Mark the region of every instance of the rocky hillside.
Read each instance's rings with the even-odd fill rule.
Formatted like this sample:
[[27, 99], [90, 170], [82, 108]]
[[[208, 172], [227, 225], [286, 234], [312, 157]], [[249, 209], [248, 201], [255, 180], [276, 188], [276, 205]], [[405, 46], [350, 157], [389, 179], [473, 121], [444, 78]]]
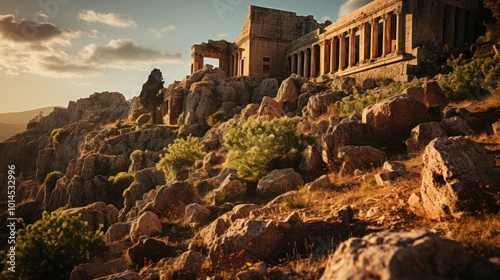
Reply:
[[[167, 90], [185, 94], [180, 127], [151, 124], [136, 98], [128, 102], [120, 93], [97, 93], [69, 104], [67, 109], [59, 109], [29, 126], [27, 131], [0, 144], [1, 166], [15, 163], [18, 177], [16, 214], [30, 224], [42, 218], [42, 212], [60, 211], [71, 216], [81, 215], [90, 230], [103, 229], [107, 250], [93, 253], [89, 262], [75, 266], [69, 279], [264, 279], [492, 279], [500, 273], [500, 218], [500, 99], [494, 94], [480, 101], [451, 103], [437, 80], [425, 79], [402, 84], [387, 79], [358, 81], [354, 79], [324, 76], [310, 80], [293, 74], [283, 81], [250, 77], [228, 78], [217, 68], [206, 67], [182, 81], [173, 83]], [[7, 174], [1, 174], [2, 185], [6, 185]], [[2, 213], [1, 220], [6, 221], [7, 213]]]

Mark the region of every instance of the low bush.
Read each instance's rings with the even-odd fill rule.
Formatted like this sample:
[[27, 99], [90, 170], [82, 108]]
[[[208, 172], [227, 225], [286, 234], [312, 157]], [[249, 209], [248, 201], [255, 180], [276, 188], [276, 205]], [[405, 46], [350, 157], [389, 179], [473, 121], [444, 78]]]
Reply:
[[54, 146], [59, 144], [63, 142], [66, 137], [70, 135], [70, 132], [67, 130], [63, 128], [56, 128], [58, 129], [54, 129], [51, 133], [52, 142], [54, 145]]
[[65, 175], [61, 172], [57, 171], [53, 171], [46, 175], [44, 182], [45, 185], [47, 189], [47, 193], [51, 193], [55, 188], [57, 181], [58, 180]]
[[167, 148], [164, 148], [165, 154], [160, 156], [160, 160], [158, 165], [164, 172], [168, 180], [169, 179], [176, 179], [178, 174], [183, 171], [184, 168], [193, 165], [197, 159], [203, 159], [206, 153], [203, 151], [204, 147], [198, 138], [189, 135], [186, 139], [179, 138], [175, 139], [173, 143], [169, 144]]
[[460, 55], [457, 59], [449, 60], [448, 63], [453, 69], [451, 73], [444, 75], [440, 81], [440, 84], [449, 99], [453, 101], [459, 101], [471, 96], [478, 97], [486, 92], [491, 92], [495, 90], [499, 87], [500, 69], [500, 57], [493, 57], [477, 58], [470, 60], [465, 59]]
[[225, 144], [228, 149], [228, 152], [224, 167], [235, 169], [239, 178], [247, 178], [257, 180], [268, 173], [270, 162], [287, 154], [292, 153], [300, 153], [307, 145], [307, 141], [306, 136], [296, 133], [296, 128], [299, 118], [281, 118], [266, 122], [260, 122], [256, 120], [250, 119], [231, 129], [225, 137]]
[[123, 208], [123, 194], [125, 190], [129, 187], [134, 180], [134, 176], [126, 172], [121, 172], [116, 175], [108, 178], [108, 184], [106, 192], [107, 200], [106, 202], [115, 205], [119, 209]]
[[[86, 227], [86, 223], [79, 220], [79, 217], [63, 215], [59, 210], [50, 214], [44, 212], [41, 219], [33, 224], [19, 230], [16, 241], [16, 261], [15, 274], [5, 269], [2, 273], [2, 279], [69, 279], [70, 273], [76, 265], [89, 261], [91, 257], [91, 253], [97, 250], [104, 248], [103, 232], [98, 230], [94, 232], [89, 231]], [[1, 259], [6, 260], [4, 251]]]

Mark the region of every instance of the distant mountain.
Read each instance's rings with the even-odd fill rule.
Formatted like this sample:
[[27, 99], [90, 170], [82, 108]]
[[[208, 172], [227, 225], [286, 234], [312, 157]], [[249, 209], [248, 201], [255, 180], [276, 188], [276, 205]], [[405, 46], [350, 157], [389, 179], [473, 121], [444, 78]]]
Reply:
[[52, 112], [56, 107], [52, 106], [50, 107], [45, 107], [22, 112], [18, 112], [0, 113], [0, 142], [4, 141], [12, 136], [25, 130], [27, 123], [41, 112], [43, 116], [46, 116]]

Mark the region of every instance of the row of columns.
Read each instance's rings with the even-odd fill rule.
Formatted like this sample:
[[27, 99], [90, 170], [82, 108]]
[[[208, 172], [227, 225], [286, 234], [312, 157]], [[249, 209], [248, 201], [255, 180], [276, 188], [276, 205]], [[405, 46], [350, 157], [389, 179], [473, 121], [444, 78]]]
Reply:
[[231, 56], [230, 54], [230, 72], [229, 76], [234, 77], [242, 75], [244, 75], [244, 60], [242, 57], [241, 51], [239, 50], [235, 50]]
[[341, 70], [358, 65], [359, 63], [378, 58], [395, 52], [400, 53], [404, 52], [404, 19], [400, 11], [393, 11], [356, 26], [348, 30], [311, 46], [298, 51], [288, 57], [290, 73], [296, 73], [305, 77], [316, 77], [321, 74], [334, 73]]

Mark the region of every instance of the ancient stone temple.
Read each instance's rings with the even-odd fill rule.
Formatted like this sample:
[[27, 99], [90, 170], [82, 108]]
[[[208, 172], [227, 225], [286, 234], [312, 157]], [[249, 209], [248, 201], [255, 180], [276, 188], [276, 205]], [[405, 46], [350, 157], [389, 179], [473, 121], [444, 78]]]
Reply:
[[256, 75], [260, 76], [285, 77], [293, 72], [306, 77], [315, 77], [326, 74], [334, 74], [340, 76], [389, 77], [398, 80], [410, 80], [420, 71], [423, 64], [428, 59], [429, 51], [444, 48], [463, 47], [474, 43], [480, 28], [478, 15], [481, 7], [480, 0], [376, 0], [334, 22], [319, 23], [311, 16], [297, 16], [296, 13], [253, 6], [249, 6], [249, 12], [241, 33], [234, 43], [223, 41], [212, 41], [193, 46], [191, 56], [191, 71], [195, 72], [202, 67], [204, 57], [219, 59], [219, 67], [229, 76]]

